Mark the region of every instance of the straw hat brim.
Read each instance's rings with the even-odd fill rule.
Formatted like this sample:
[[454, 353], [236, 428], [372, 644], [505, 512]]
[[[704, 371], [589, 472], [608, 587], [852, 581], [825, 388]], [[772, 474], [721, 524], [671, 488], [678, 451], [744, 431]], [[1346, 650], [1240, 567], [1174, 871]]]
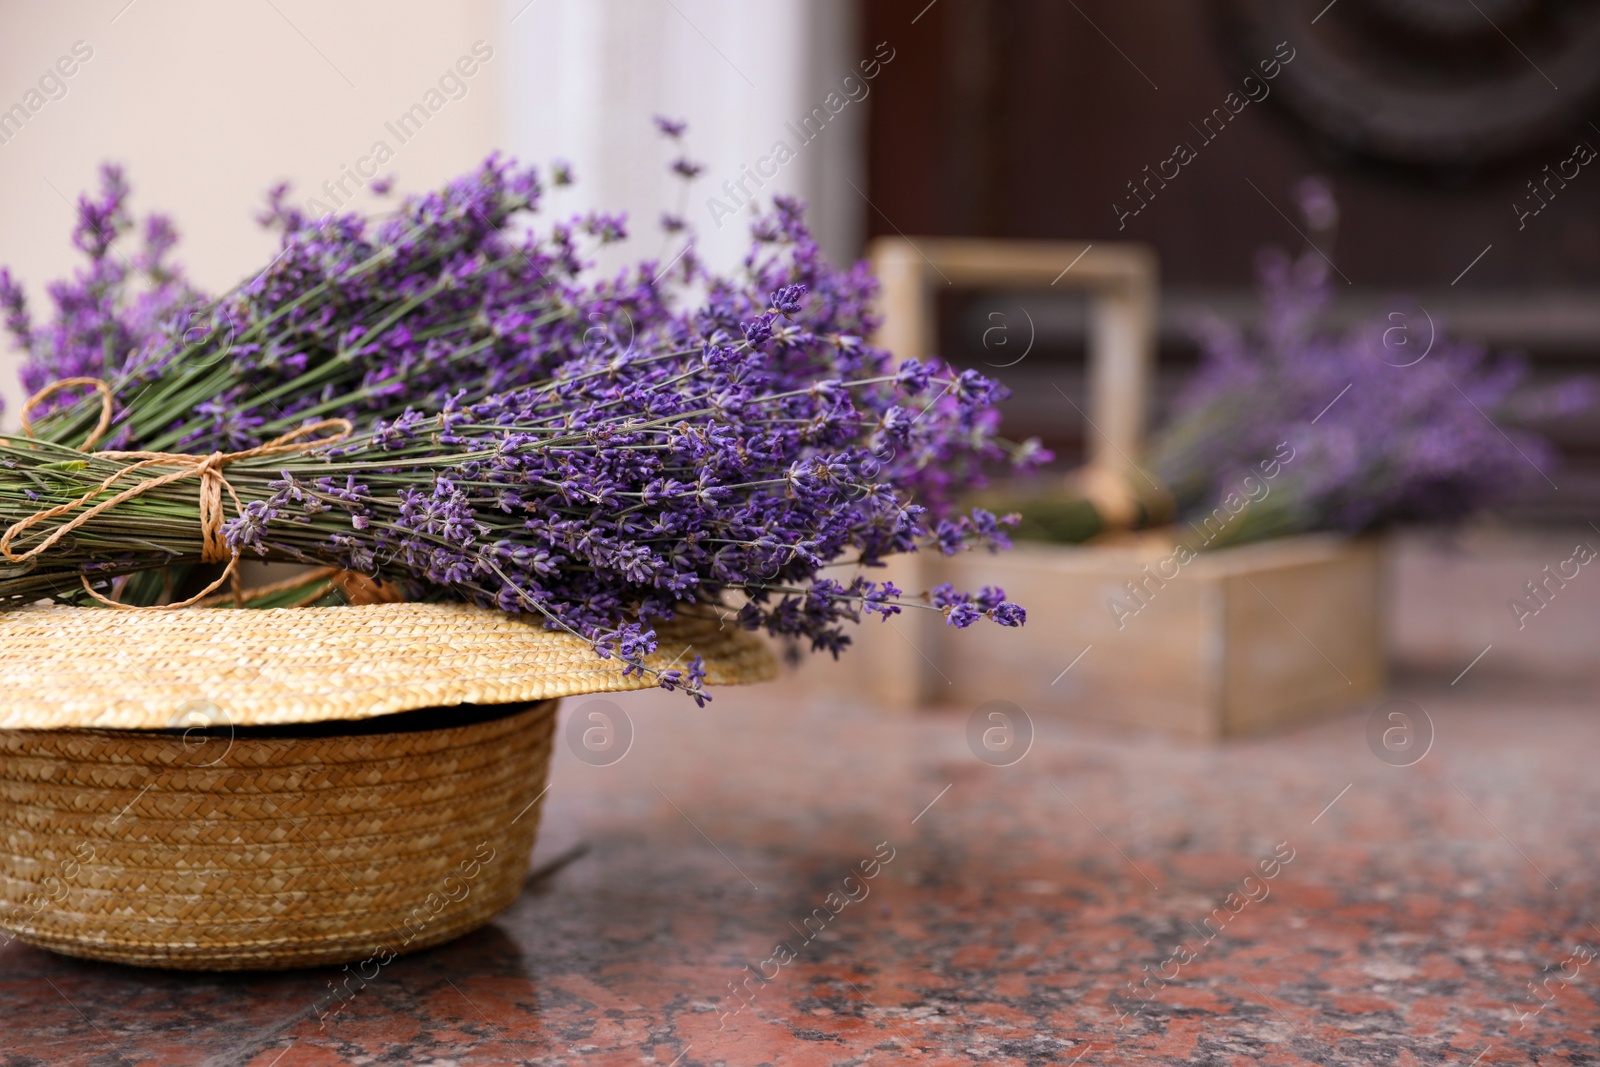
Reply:
[[[0, 729], [156, 729], [210, 725], [270, 725], [358, 719], [423, 708], [473, 704], [510, 704], [586, 694], [651, 688], [659, 682], [653, 674], [625, 674], [622, 661], [600, 658], [586, 641], [525, 619], [461, 604], [388, 603], [358, 606], [263, 609], [196, 609], [138, 612], [42, 605], [0, 613]], [[698, 655], [705, 663], [708, 687], [757, 682], [776, 677], [776, 658], [762, 639], [730, 622], [682, 616], [658, 628], [658, 651], [645, 661], [652, 669], [682, 668]]]

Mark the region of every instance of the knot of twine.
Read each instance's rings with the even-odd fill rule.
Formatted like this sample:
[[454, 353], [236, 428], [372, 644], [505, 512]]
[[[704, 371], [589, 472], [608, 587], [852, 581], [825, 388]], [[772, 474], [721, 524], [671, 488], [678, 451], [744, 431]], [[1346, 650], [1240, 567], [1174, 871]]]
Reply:
[[[236, 599], [242, 602], [237, 583], [238, 551], [229, 547], [223, 534], [224, 516], [223, 492], [231, 498], [236, 514], [244, 514], [244, 505], [222, 471], [233, 462], [266, 456], [300, 453], [344, 441], [354, 430], [348, 419], [332, 418], [305, 425], [254, 448], [228, 453], [216, 452], [206, 455], [141, 451], [106, 451], [91, 454], [98, 458], [132, 461], [76, 500], [39, 511], [11, 525], [0, 537], [0, 554], [14, 564], [38, 557], [66, 536], [103, 513], [161, 486], [190, 478], [199, 478], [199, 516], [202, 538], [202, 561], [212, 564], [226, 562], [225, 571], [201, 592], [180, 602], [151, 606], [124, 605], [99, 594], [89, 586], [88, 575], [79, 575], [85, 590], [95, 599], [108, 606], [128, 610], [163, 610], [186, 607], [203, 599], [233, 578]], [[31, 410], [60, 389], [87, 385], [99, 394], [102, 411], [97, 425], [77, 451], [86, 453], [111, 425], [114, 397], [108, 383], [96, 378], [67, 378], [51, 384], [32, 396], [22, 408], [23, 431], [32, 438]], [[81, 509], [86, 508], [25, 552], [12, 551], [12, 540], [36, 525]], [[145, 478], [91, 507], [90, 502], [130, 475], [158, 465], [177, 469]], [[330, 436], [300, 440], [330, 429], [337, 431]]]

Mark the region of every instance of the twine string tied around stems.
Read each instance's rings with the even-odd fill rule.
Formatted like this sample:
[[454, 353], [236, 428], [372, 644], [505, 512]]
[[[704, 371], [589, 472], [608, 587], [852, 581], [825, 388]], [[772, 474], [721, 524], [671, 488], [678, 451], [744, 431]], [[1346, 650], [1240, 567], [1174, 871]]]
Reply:
[[[205, 598], [232, 578], [237, 601], [241, 596], [237, 582], [238, 550], [229, 547], [222, 530], [225, 518], [224, 491], [233, 502], [236, 514], [244, 514], [244, 505], [222, 471], [233, 462], [267, 456], [300, 453], [341, 442], [350, 436], [354, 428], [348, 419], [330, 418], [307, 424], [252, 449], [203, 455], [139, 451], [108, 451], [93, 453], [96, 458], [133, 461], [74, 501], [41, 510], [11, 525], [0, 537], [0, 554], [13, 563], [25, 562], [48, 551], [56, 543], [97, 516], [158, 487], [191, 478], [199, 478], [199, 510], [203, 562], [228, 564], [221, 576], [196, 595], [178, 602], [147, 607], [121, 604], [91, 589], [87, 575], [79, 575], [84, 588], [93, 598], [108, 606], [128, 610], [162, 610], [187, 607]], [[69, 378], [50, 384], [30, 398], [23, 408], [23, 429], [33, 436], [27, 413], [59, 389], [89, 385], [99, 394], [102, 408], [99, 424], [77, 451], [86, 453], [111, 424], [113, 392], [103, 380], [92, 378]], [[13, 551], [11, 542], [33, 526], [76, 511], [74, 516], [25, 552]], [[171, 467], [177, 469], [141, 479], [100, 503], [89, 503], [124, 479], [152, 467]], [[331, 436], [306, 438], [330, 430], [336, 431]]]

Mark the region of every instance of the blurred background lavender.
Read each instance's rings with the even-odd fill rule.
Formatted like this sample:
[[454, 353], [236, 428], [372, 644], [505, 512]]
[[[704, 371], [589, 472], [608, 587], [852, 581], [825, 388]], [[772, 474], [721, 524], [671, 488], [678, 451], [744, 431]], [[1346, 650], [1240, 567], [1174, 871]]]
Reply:
[[1446, 324], [1401, 298], [1383, 315], [1340, 328], [1328, 325], [1325, 317], [1332, 299], [1337, 206], [1325, 181], [1308, 177], [1294, 191], [1308, 234], [1305, 251], [1294, 257], [1273, 246], [1256, 255], [1261, 317], [1248, 327], [1213, 316], [1197, 316], [1194, 333], [1202, 349], [1201, 365], [1174, 400], [1170, 420], [1153, 441], [1147, 465], [1174, 498], [1180, 518], [1190, 520], [1222, 510], [1229, 521], [1207, 544], [1212, 548], [1314, 529], [1358, 533], [1401, 522], [1449, 522], [1511, 499], [1530, 472], [1548, 480], [1560, 461], [1559, 451], [1545, 436], [1517, 426], [1587, 412], [1600, 392], [1593, 377], [1581, 376], [1537, 389], [1527, 389], [1527, 359], [1452, 339]]

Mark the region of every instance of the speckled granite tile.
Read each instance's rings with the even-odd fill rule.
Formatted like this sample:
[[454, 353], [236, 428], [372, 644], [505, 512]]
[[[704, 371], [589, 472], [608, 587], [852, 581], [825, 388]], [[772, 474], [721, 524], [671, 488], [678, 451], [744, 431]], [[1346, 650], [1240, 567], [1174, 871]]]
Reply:
[[968, 751], [962, 710], [903, 719], [777, 687], [724, 693], [706, 710], [664, 693], [616, 698], [635, 726], [634, 747], [617, 764], [597, 768], [560, 749], [535, 867], [560, 861], [490, 927], [450, 945], [395, 961], [333, 1018], [317, 1018], [333, 970], [219, 977], [141, 971], [65, 959], [15, 943], [0, 950], [0, 1064], [249, 1064], [255, 1067], [337, 1064], [833, 1065], [1028, 1064], [1600, 1064], [1600, 960], [1581, 960], [1580, 946], [1600, 947], [1596, 843], [1600, 841], [1600, 701], [1590, 694], [1491, 681], [1409, 690], [1438, 730], [1433, 750], [1412, 768], [1384, 765], [1366, 747], [1366, 707], [1302, 731], [1206, 749], [1041, 720], [1032, 750], [1013, 767], [985, 766]]

